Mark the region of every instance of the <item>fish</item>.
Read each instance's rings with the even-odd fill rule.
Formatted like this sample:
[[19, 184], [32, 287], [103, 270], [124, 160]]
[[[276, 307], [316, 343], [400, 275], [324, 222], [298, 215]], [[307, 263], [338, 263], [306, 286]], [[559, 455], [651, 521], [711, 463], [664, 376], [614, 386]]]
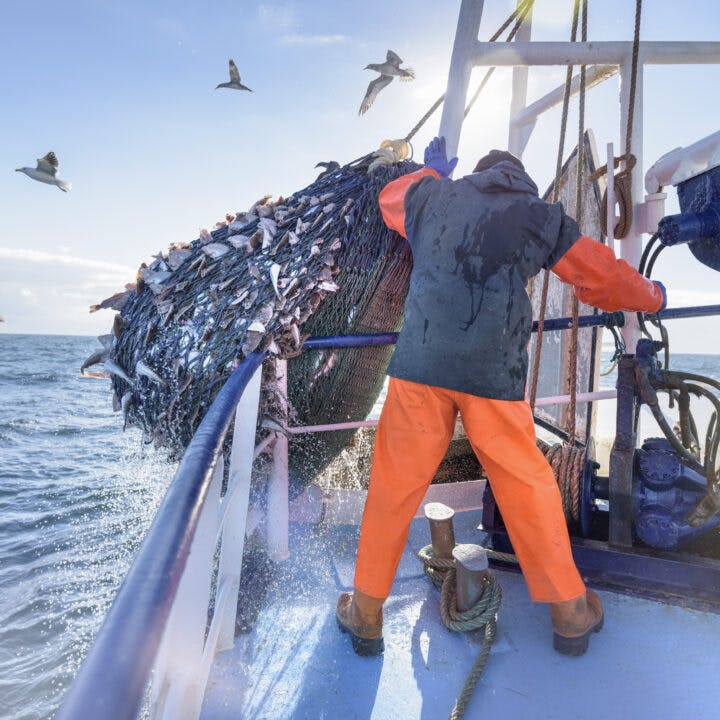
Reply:
[[228, 246], [222, 243], [213, 242], [206, 245], [201, 250], [213, 259], [217, 259], [221, 257], [226, 254], [229, 250]]
[[263, 282], [263, 277], [256, 265], [249, 263], [248, 268], [249, 272], [260, 282]]
[[[173, 272], [158, 270], [156, 271], [149, 268], [143, 268], [140, 272], [146, 284], [161, 284], [163, 283], [173, 276]], [[114, 308], [119, 310], [123, 308]]]
[[121, 397], [120, 405], [123, 415], [123, 430], [126, 430], [128, 422], [129, 416], [129, 411], [132, 404], [134, 404], [133, 398], [133, 394], [130, 390]]
[[250, 236], [239, 234], [231, 236], [227, 236], [227, 240], [235, 249], [245, 249], [249, 244]]
[[262, 333], [248, 330], [245, 337], [241, 350], [244, 356], [250, 355], [259, 345], [262, 339], [263, 335]]
[[283, 298], [278, 289], [278, 281], [281, 269], [280, 265], [276, 263], [273, 263], [270, 269], [270, 277], [273, 288], [278, 299]]
[[80, 370], [81, 375], [86, 375], [85, 370], [90, 367], [104, 362], [110, 352], [109, 348], [103, 348], [96, 351], [89, 356], [82, 364]]
[[296, 349], [300, 346], [301, 342], [301, 338], [299, 329], [296, 323], [292, 323], [289, 327], [293, 342]]
[[138, 360], [135, 367], [135, 374], [138, 375], [144, 376], [157, 383], [164, 386], [167, 383], [145, 363], [141, 360]]
[[108, 333], [108, 334], [101, 335], [97, 337], [98, 340], [105, 349], [111, 349], [114, 345], [114, 338], [112, 334]]
[[171, 270], [175, 271], [190, 257], [192, 256], [192, 251], [187, 249], [171, 249], [168, 255], [168, 264]]
[[89, 312], [93, 313], [101, 309], [112, 309], [120, 312], [125, 306], [131, 295], [130, 291], [126, 290], [125, 291], [116, 293], [97, 304], [91, 306]]
[[290, 230], [284, 234], [280, 240], [270, 252], [270, 255], [273, 256], [283, 247], [289, 242], [290, 234]]
[[134, 385], [134, 381], [130, 378], [123, 368], [118, 365], [114, 360], [108, 358], [104, 361], [103, 365], [106, 371], [111, 374], [115, 375], [123, 380], [127, 383], [132, 386]]
[[266, 415], [261, 418], [261, 427], [272, 430], [276, 432], [279, 432], [286, 436], [290, 434], [287, 427], [282, 423], [275, 419]]
[[288, 298], [293, 290], [298, 287], [301, 282], [299, 278], [293, 278], [288, 285], [284, 290], [283, 295], [284, 298]]
[[266, 249], [271, 245], [277, 230], [277, 223], [273, 220], [269, 218], [262, 218], [259, 222], [259, 227], [263, 233], [262, 249]]

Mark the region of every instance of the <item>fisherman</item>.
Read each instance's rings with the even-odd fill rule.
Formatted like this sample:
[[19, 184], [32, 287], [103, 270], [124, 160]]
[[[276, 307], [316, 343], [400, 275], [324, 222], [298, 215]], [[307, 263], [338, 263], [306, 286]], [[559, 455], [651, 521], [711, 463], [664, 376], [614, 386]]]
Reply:
[[557, 481], [536, 441], [532, 411], [525, 397], [532, 311], [526, 288], [527, 281], [545, 267], [571, 286], [580, 301], [606, 310], [657, 312], [667, 304], [664, 286], [646, 279], [624, 261], [616, 259], [612, 249], [583, 235], [559, 203], [544, 202], [520, 160], [508, 152], [493, 150], [478, 162], [472, 174], [457, 180], [449, 179], [458, 159], [447, 160], [444, 138], [434, 138], [425, 151], [425, 168], [392, 181], [380, 192], [379, 203], [385, 224], [407, 238], [413, 253], [413, 268], [405, 308], [405, 320], [388, 371], [390, 378], [387, 396], [378, 425], [369, 490], [361, 527], [353, 592], [340, 595], [336, 614], [341, 631], [350, 632], [355, 653], [372, 656], [383, 652], [382, 606], [390, 591], [412, 519], [452, 439], [458, 410], [470, 443], [488, 477], [533, 601], [549, 604], [556, 651], [579, 656], [587, 650], [589, 635], [603, 626], [603, 610], [597, 594], [585, 586], [574, 563]]

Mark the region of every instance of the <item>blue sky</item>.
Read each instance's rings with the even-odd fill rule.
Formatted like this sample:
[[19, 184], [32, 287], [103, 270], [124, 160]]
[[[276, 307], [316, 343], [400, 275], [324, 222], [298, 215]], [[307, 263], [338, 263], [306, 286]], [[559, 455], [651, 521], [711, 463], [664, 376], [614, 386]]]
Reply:
[[[254, 2], [142, 0], [76, 0], [72, 3], [38, 0], [32, 3], [3, 3], [0, 9], [0, 96], [4, 100], [0, 121], [0, 197], [4, 198], [0, 244], [0, 312], [6, 319], [0, 332], [104, 333], [113, 318], [110, 312], [88, 315], [88, 306], [123, 287], [139, 264], [171, 242], [196, 238], [199, 227], [210, 227], [228, 211], [242, 210], [264, 194], [288, 194], [312, 181], [317, 160], [348, 161], [377, 146], [383, 138], [403, 136], [444, 88], [460, 0]], [[716, 89], [720, 84], [720, 69], [708, 66], [648, 68], [645, 86], [645, 170], [662, 153], [718, 130]], [[510, 70], [498, 71], [468, 119], [461, 138], [459, 173], [469, 172], [478, 156], [493, 147], [506, 147]], [[692, 13], [675, 0], [646, 1], [641, 34], [644, 39], [719, 40], [720, 8], [712, 1], [692, 3]], [[666, 251], [655, 272], [670, 288], [671, 305], [720, 302], [718, 275], [697, 265], [685, 247]], [[373, 73], [361, 70], [367, 63], [381, 61], [391, 47], [418, 73], [415, 82], [389, 85], [366, 115], [358, 118], [357, 109]], [[587, 116], [600, 148], [619, 138], [618, 82], [615, 78], [589, 93]], [[529, 170], [543, 188], [553, 175], [558, 131], [558, 112], [550, 112], [539, 122], [524, 159]], [[631, 39], [634, 4], [625, 0], [590, 2], [590, 39]], [[672, 324], [675, 349], [720, 353], [720, 320]], [[567, 39], [572, 0], [536, 0], [534, 31], [536, 39]], [[69, 195], [13, 172], [53, 149], [60, 159], [60, 177], [74, 183]], [[562, 68], [531, 69], [529, 100], [562, 82]], [[511, 0], [487, 0], [480, 39], [487, 38], [511, 10]], [[212, 89], [226, 78], [228, 57], [233, 57], [253, 94]], [[439, 112], [416, 139], [417, 153], [439, 128]]]

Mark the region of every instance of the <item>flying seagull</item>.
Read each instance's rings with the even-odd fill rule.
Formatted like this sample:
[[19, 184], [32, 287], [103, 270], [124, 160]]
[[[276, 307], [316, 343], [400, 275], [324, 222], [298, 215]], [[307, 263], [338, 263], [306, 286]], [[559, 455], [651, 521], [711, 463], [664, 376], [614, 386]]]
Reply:
[[221, 88], [227, 88], [239, 90], [244, 90], [252, 92], [252, 90], [241, 83], [241, 79], [236, 64], [231, 58], [229, 61], [229, 68], [230, 82], [221, 83], [216, 86], [216, 89]]
[[360, 107], [359, 114], [362, 115], [371, 107], [378, 93], [392, 81], [393, 77], [398, 76], [401, 81], [409, 81], [415, 78], [414, 71], [410, 68], [403, 69], [399, 67], [403, 62], [401, 58], [391, 50], [388, 50], [385, 63], [376, 64], [369, 64], [364, 69], [374, 70], [381, 75], [369, 84], [364, 98]]
[[24, 167], [15, 169], [18, 172], [22, 172], [32, 179], [49, 184], [55, 185], [64, 192], [68, 192], [71, 188], [71, 183], [63, 181], [57, 177], [58, 160], [54, 152], [50, 151], [42, 158], [38, 159], [36, 168]]

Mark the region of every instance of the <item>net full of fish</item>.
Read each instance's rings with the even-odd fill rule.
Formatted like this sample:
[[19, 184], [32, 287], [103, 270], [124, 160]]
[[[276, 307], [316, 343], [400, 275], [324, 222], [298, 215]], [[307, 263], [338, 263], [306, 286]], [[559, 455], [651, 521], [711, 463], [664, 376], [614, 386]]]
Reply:
[[[377, 162], [368, 173], [368, 158], [329, 173], [288, 198], [261, 199], [246, 212], [229, 215], [210, 232], [204, 231], [192, 242], [174, 244], [139, 269], [135, 284], [90, 309], [117, 309], [111, 333], [100, 338], [103, 347], [86, 360], [81, 370], [101, 363], [112, 378], [114, 408], [123, 412], [124, 422], [140, 426], [147, 441], [168, 448], [175, 458], [183, 452], [208, 407], [238, 362], [259, 347], [274, 356], [292, 358], [288, 364], [288, 392], [292, 421], [301, 424], [331, 423], [366, 417], [382, 386], [392, 348], [298, 352], [305, 337], [393, 331], [399, 328], [411, 267], [411, 254], [405, 241], [382, 223], [376, 197], [388, 182], [419, 167], [413, 162]], [[291, 476], [301, 485], [333, 459], [352, 437], [352, 431], [295, 437], [291, 446]], [[273, 363], [265, 364], [260, 416], [272, 416], [280, 398]]]

